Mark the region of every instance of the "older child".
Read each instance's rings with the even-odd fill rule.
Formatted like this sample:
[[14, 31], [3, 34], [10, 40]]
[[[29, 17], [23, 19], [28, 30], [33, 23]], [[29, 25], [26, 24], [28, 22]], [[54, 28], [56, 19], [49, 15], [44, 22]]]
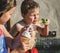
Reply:
[[[39, 25], [41, 24], [38, 23], [39, 15], [39, 8], [40, 8], [38, 3], [37, 3], [33, 0], [24, 0], [21, 5], [21, 14], [23, 18], [23, 19], [15, 24], [10, 31], [11, 34], [15, 37], [17, 37], [20, 32], [20, 35], [24, 35], [24, 34], [22, 34], [25, 30], [29, 27], [29, 31], [31, 36], [31, 39], [29, 40], [30, 44], [29, 42], [30, 46], [29, 48], [32, 48], [34, 46], [36, 37], [36, 29], [40, 34], [45, 35], [47, 34], [47, 30], [48, 22], [47, 20], [45, 24], [44, 22], [44, 27], [42, 31], [42, 29]], [[12, 43], [15, 43], [13, 41], [10, 45], [11, 50], [12, 48]], [[28, 35], [28, 34], [29, 33], [25, 32], [25, 35]], [[20, 43], [16, 44], [17, 45], [14, 44], [15, 46], [18, 45]], [[31, 25], [31, 26], [30, 28], [29, 26]], [[44, 32], [45, 32], [45, 33], [44, 34]]]
[[16, 5], [16, 0], [0, 0], [0, 53], [7, 53], [5, 42], [5, 41], [4, 37], [8, 37], [13, 38], [8, 32], [5, 27], [4, 25], [10, 18], [10, 17], [14, 10]]

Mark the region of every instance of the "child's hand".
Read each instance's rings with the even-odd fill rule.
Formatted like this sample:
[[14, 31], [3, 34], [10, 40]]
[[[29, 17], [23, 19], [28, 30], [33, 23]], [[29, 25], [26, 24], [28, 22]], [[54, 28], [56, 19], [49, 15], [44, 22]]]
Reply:
[[47, 22], [43, 24], [48, 25], [50, 24], [50, 20], [49, 19], [46, 21]]
[[[33, 27], [31, 25], [30, 29], [28, 25], [27, 25], [21, 29], [21, 33], [25, 32], [23, 31], [28, 31], [32, 37]], [[28, 30], [26, 29], [29, 28]]]
[[21, 34], [26, 30], [28, 26], [24, 26], [21, 30], [20, 32]]
[[[50, 22], [49, 18], [45, 23], [41, 23], [44, 25], [40, 26], [37, 26], [37, 30], [40, 34], [44, 36], [47, 35], [48, 35], [49, 27], [48, 26]], [[42, 28], [42, 26], [43, 26], [43, 27]]]
[[9, 37], [13, 39], [13, 37], [6, 29], [4, 25], [2, 25], [2, 30], [4, 34], [5, 37]]

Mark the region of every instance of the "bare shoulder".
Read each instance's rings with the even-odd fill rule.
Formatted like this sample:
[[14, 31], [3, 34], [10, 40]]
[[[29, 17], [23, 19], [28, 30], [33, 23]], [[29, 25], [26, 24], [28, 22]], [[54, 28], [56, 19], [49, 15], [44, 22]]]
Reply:
[[21, 24], [17, 23], [16, 26], [18, 31], [20, 31], [23, 27]]

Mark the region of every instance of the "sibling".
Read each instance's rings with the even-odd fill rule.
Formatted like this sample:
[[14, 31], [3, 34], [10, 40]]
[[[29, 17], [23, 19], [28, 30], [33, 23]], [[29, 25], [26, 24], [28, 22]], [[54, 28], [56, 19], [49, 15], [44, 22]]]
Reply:
[[[31, 28], [29, 30], [30, 36], [31, 34], [31, 40], [30, 38], [29, 42], [30, 48], [29, 46], [30, 49], [34, 47], [36, 36], [36, 29], [40, 34], [45, 35], [47, 34], [48, 21], [47, 20], [45, 24], [44, 22], [44, 28], [43, 29], [41, 28], [39, 22], [38, 24], [39, 14], [39, 7], [40, 9], [39, 4], [32, 0], [24, 0], [21, 5], [21, 14], [23, 18], [23, 19], [15, 24], [10, 31], [11, 35], [13, 35], [13, 37], [17, 37], [20, 32], [20, 36], [24, 35], [22, 34], [31, 24]], [[12, 50], [12, 44], [11, 42], [10, 47]], [[19, 43], [15, 45], [13, 41], [12, 41], [15, 46], [19, 44]], [[26, 34], [27, 36], [27, 33]]]
[[0, 0], [0, 53], [7, 53], [5, 42], [5, 38], [3, 37], [9, 37], [13, 39], [13, 37], [9, 34], [4, 25], [10, 18], [11, 15], [15, 9], [16, 4], [16, 0]]

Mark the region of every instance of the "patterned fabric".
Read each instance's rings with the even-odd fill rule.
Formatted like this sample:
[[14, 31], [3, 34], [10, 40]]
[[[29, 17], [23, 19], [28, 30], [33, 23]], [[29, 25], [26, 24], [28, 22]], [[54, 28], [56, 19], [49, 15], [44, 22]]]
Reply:
[[0, 30], [0, 53], [7, 53], [6, 44], [5, 45], [4, 34], [2, 32], [1, 28]]

